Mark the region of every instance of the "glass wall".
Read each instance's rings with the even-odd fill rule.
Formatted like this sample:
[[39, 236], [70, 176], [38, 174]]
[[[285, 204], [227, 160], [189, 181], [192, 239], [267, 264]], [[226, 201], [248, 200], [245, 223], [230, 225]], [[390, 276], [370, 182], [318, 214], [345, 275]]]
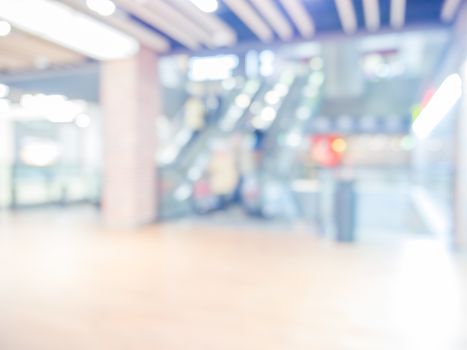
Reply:
[[[435, 182], [420, 177], [435, 177], [445, 204], [452, 199], [448, 194], [446, 181], [453, 181], [448, 158], [439, 158], [444, 164], [432, 164], [440, 174], [426, 174], [429, 162], [423, 161], [423, 169], [419, 167], [420, 148], [433, 155], [449, 154], [449, 147], [431, 139], [429, 145], [416, 145], [411, 129], [417, 106], [448, 45], [449, 33], [443, 30], [431, 30], [429, 36], [421, 32], [368, 36], [359, 38], [330, 40], [320, 43], [292, 44], [266, 50], [252, 50], [214, 57], [185, 57], [186, 64], [177, 68], [186, 98], [179, 113], [169, 114], [172, 108], [166, 107], [167, 122], [176, 132], [163, 149], [168, 150], [158, 162], [161, 169], [162, 218], [189, 215], [241, 212], [255, 218], [293, 222], [303, 221], [332, 234], [336, 218], [333, 205], [336, 187], [342, 179], [352, 180], [357, 200], [357, 226], [360, 233], [389, 232], [429, 232], [422, 223], [413, 203], [419, 184]], [[218, 62], [228, 62], [222, 71], [216, 68]], [[167, 62], [174, 64], [181, 59], [166, 57]]]
[[0, 116], [1, 130], [0, 165], [0, 203], [2, 208], [24, 208], [55, 204], [62, 205], [84, 202], [97, 203], [99, 198], [100, 148], [100, 140], [99, 113], [96, 105], [80, 100], [72, 100], [60, 95], [31, 94], [13, 90], [4, 85], [5, 95], [0, 101], [2, 105]]

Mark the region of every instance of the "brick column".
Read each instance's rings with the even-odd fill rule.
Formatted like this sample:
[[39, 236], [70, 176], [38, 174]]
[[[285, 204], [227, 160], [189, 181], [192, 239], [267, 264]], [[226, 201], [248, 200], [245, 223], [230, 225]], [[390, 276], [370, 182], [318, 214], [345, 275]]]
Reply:
[[102, 63], [101, 74], [101, 102], [103, 113], [103, 173], [102, 212], [105, 223], [114, 227], [133, 227], [153, 222], [156, 217], [156, 169], [155, 156], [156, 134], [155, 125], [156, 117], [159, 113], [160, 103], [159, 79], [157, 71], [158, 59], [155, 53], [143, 47], [138, 54], [132, 58]]

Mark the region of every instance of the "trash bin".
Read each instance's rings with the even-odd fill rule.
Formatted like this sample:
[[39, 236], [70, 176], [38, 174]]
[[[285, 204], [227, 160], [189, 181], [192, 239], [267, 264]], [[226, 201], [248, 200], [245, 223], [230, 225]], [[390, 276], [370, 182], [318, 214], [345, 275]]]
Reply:
[[345, 242], [349, 243], [355, 241], [356, 205], [355, 183], [351, 180], [339, 180], [336, 185], [335, 189], [334, 210], [336, 234], [336, 240], [339, 242]]

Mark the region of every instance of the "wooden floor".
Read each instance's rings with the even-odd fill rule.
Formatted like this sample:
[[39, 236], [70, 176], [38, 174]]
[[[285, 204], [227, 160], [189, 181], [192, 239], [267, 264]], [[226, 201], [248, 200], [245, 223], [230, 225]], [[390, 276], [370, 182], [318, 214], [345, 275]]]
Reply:
[[437, 243], [424, 239], [399, 239], [395, 244], [361, 243], [353, 246], [341, 245], [301, 232], [248, 228], [237, 229], [189, 222], [150, 227], [133, 231], [112, 231], [100, 229], [87, 218], [77, 219], [72, 214], [47, 212], [0, 218], [0, 350], [7, 350], [199, 350], [279, 349], [368, 350], [435, 350], [467, 350], [467, 262], [464, 258], [446, 253]]

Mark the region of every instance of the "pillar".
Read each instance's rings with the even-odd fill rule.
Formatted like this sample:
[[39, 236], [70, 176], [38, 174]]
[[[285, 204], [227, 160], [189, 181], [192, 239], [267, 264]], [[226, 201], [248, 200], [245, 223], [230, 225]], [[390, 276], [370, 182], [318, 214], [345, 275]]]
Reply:
[[364, 87], [364, 79], [361, 67], [361, 56], [359, 47], [354, 40], [350, 39], [343, 39], [345, 40], [333, 41], [323, 44], [323, 56], [325, 64], [324, 68], [326, 77], [324, 89], [326, 97], [331, 99], [350, 98], [361, 97]]
[[113, 227], [133, 227], [153, 222], [157, 215], [156, 200], [156, 165], [155, 160], [156, 130], [156, 117], [159, 113], [160, 107], [160, 96], [158, 70], [158, 59], [155, 53], [143, 47], [138, 54], [131, 58], [107, 62], [103, 62], [101, 69], [101, 102], [103, 113], [103, 172], [102, 195], [102, 210], [103, 218], [106, 224]]

